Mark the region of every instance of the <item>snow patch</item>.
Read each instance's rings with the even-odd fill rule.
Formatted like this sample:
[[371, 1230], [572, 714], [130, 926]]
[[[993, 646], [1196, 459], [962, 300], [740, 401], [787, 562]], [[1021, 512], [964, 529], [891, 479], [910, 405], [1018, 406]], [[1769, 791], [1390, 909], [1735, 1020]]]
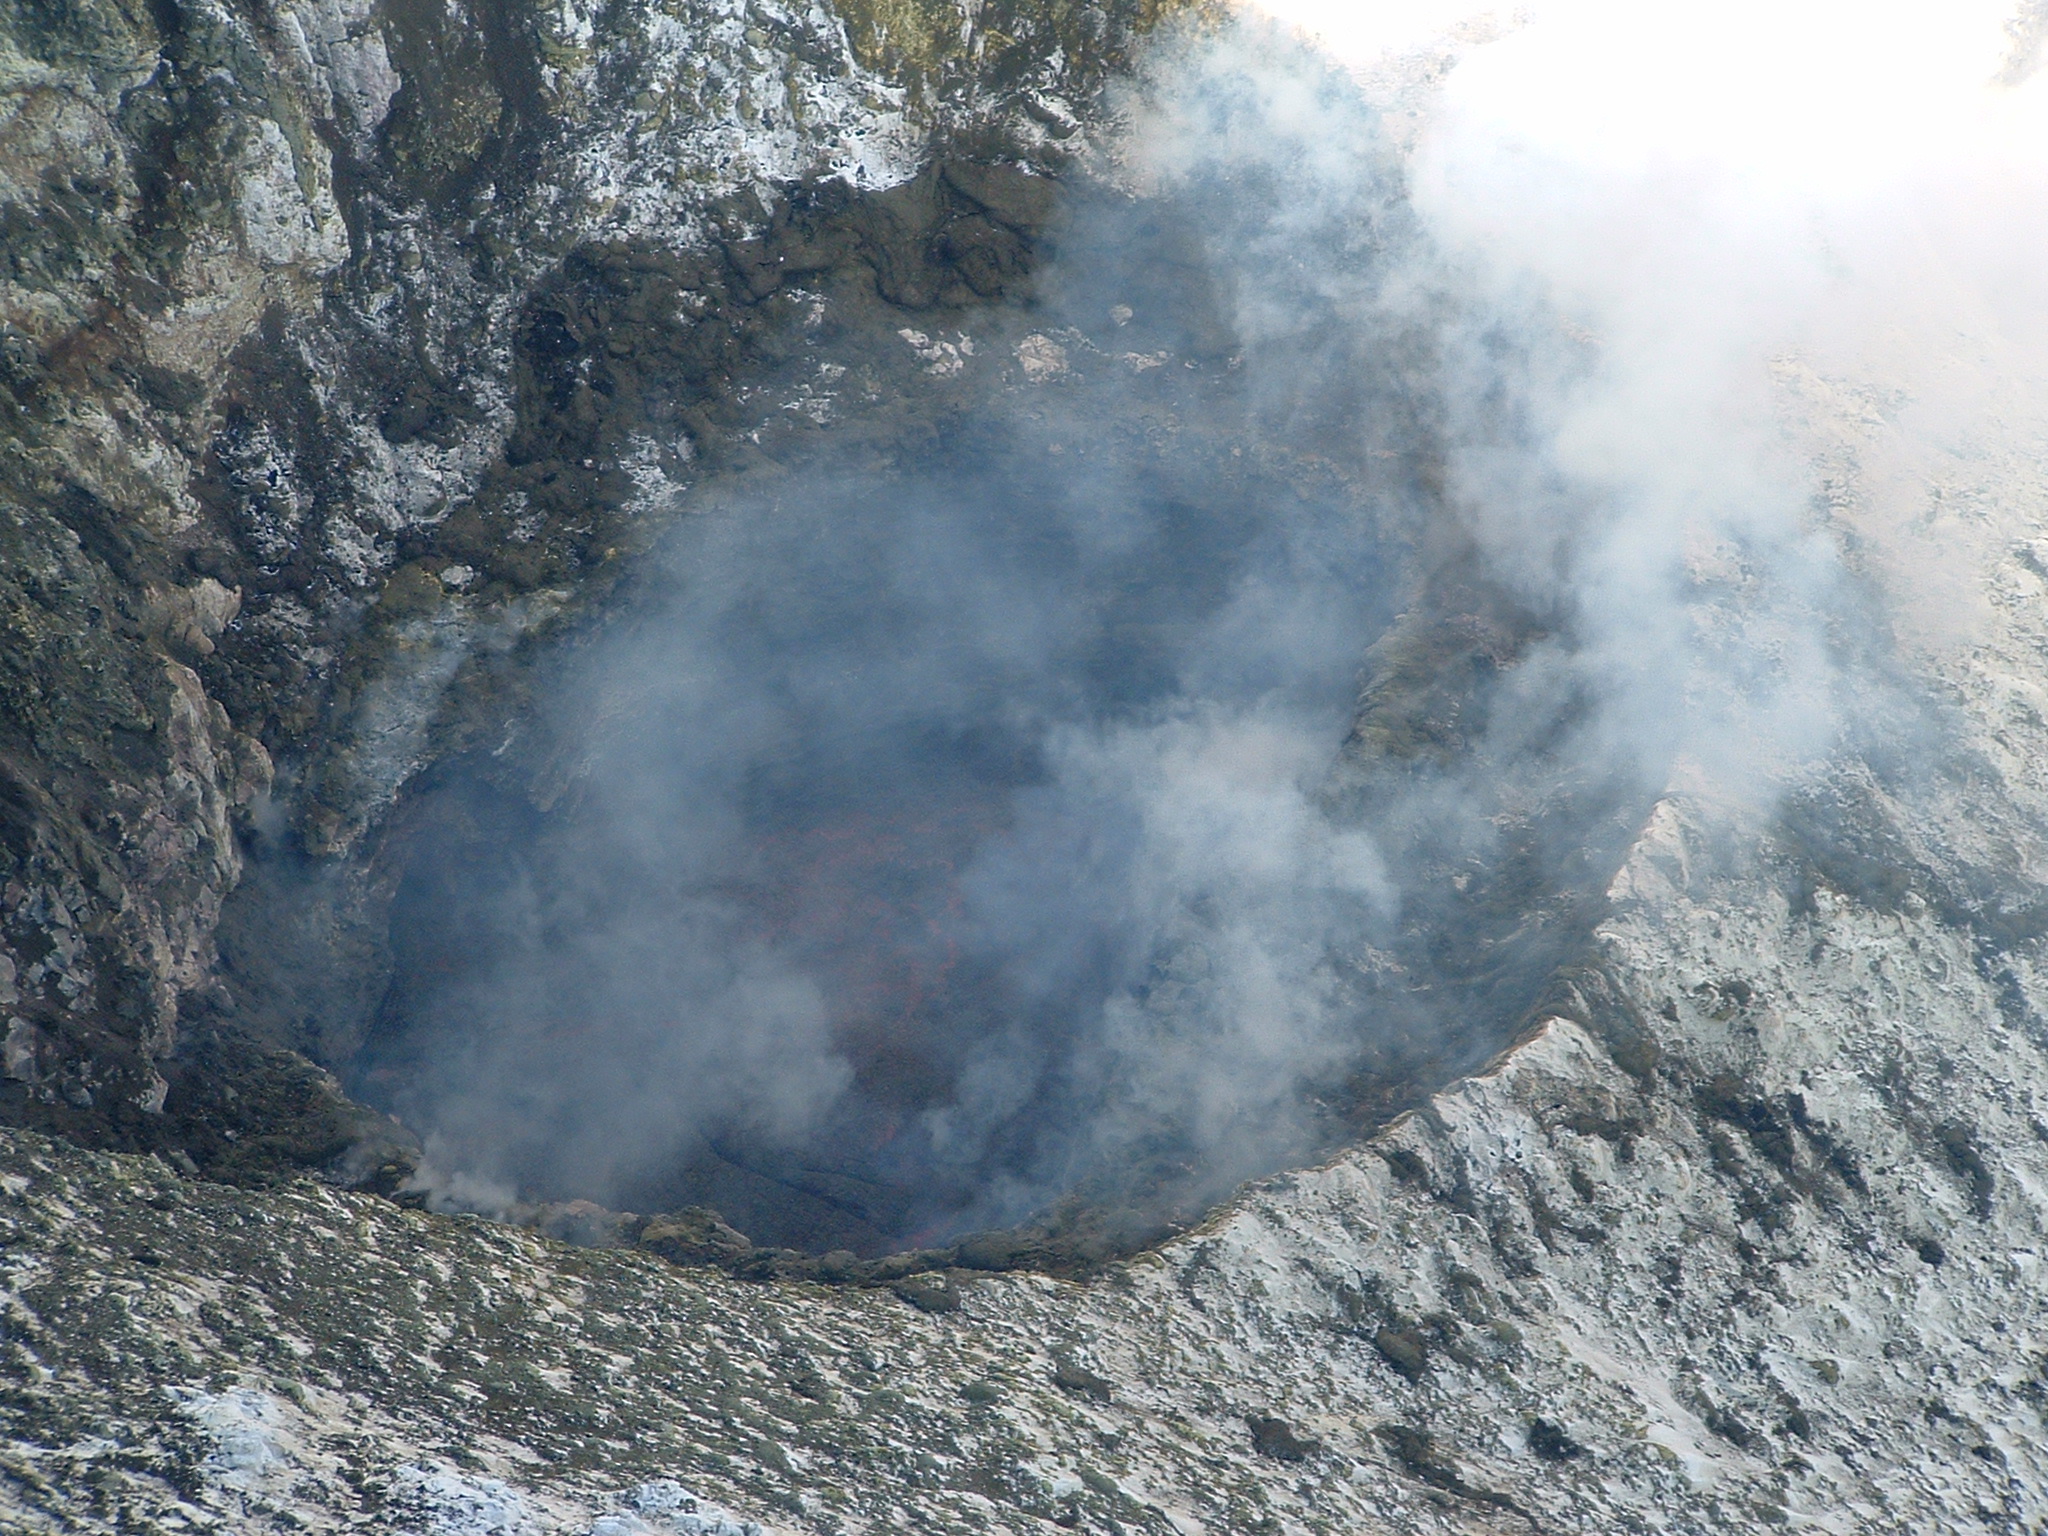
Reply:
[[682, 439], [675, 450], [665, 451], [655, 439], [644, 434], [634, 434], [629, 437], [627, 449], [620, 459], [620, 466], [635, 488], [622, 509], [627, 515], [636, 517], [668, 506], [682, 489], [666, 472], [664, 458], [678, 466], [693, 457], [694, 449], [687, 439]]
[[948, 377], [957, 375], [964, 371], [966, 360], [974, 355], [975, 345], [972, 338], [963, 332], [956, 332], [953, 341], [934, 337], [920, 330], [905, 328], [898, 331], [899, 336], [927, 366], [925, 372], [933, 376]]
[[1042, 383], [1061, 377], [1070, 370], [1066, 349], [1047, 335], [1035, 333], [1024, 338], [1016, 345], [1016, 354], [1027, 380], [1033, 383]]
[[[904, 90], [860, 67], [840, 19], [824, 4], [743, 4], [738, 0], [673, 1], [634, 18], [616, 33], [567, 6], [551, 17], [551, 89], [564, 116], [599, 125], [573, 156], [574, 181], [587, 204], [618, 233], [687, 243], [701, 232], [700, 213], [707, 203], [747, 189], [825, 175], [862, 188], [881, 189], [910, 179], [921, 164], [926, 135], [910, 120]], [[635, 82], [624, 91], [599, 84], [617, 78]]]

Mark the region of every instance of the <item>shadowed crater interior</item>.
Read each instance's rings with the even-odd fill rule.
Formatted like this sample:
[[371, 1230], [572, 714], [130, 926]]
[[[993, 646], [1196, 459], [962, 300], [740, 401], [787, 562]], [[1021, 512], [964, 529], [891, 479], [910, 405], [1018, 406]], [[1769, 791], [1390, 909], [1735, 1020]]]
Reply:
[[[518, 649], [497, 723], [417, 780], [380, 835], [390, 977], [368, 1026], [329, 1051], [355, 1095], [398, 1116], [427, 1146], [419, 1184], [436, 1204], [505, 1212], [579, 1198], [638, 1212], [710, 1207], [760, 1245], [872, 1255], [1020, 1228], [1044, 1262], [1090, 1262], [1187, 1223], [1236, 1182], [1325, 1154], [1500, 1047], [1583, 943], [1650, 778], [1579, 742], [1567, 615], [1529, 612], [1474, 571], [1439, 483], [1429, 327], [1371, 301], [1376, 270], [1401, 256], [1399, 204], [1378, 195], [1288, 239], [1328, 245], [1345, 282], [1269, 265], [1284, 183], [1224, 176], [1148, 201], [1077, 186], [1055, 208], [952, 169], [912, 189], [956, 234], [922, 239], [923, 260], [981, 272], [962, 186], [1031, 206], [1030, 239], [999, 230], [1006, 268], [951, 300], [893, 290], [873, 256], [818, 255], [847, 227], [901, 226], [906, 202], [817, 217], [797, 258], [736, 255], [736, 270], [805, 271], [730, 394], [770, 402], [754, 432], [696, 432], [697, 468], [680, 512], [603, 604], [543, 646]], [[581, 384], [650, 346], [603, 287], [638, 269], [625, 257], [595, 263], [528, 328], [536, 379], [521, 440], [541, 442], [629, 396]], [[683, 444], [685, 384], [648, 364], [611, 440]]]
[[[966, 426], [905, 479], [814, 479], [770, 505], [741, 505], [685, 526], [615, 623], [553, 681], [546, 727], [561, 783], [544, 809], [457, 763], [421, 798], [391, 925], [397, 973], [359, 1073], [363, 1090], [430, 1135], [434, 1164], [556, 1200], [593, 1192], [640, 1210], [710, 1203], [758, 1240], [868, 1250], [1019, 1220], [1112, 1162], [1148, 1183], [1297, 1150], [1305, 1133], [1292, 1077], [1333, 1067], [1349, 1030], [1341, 961], [1320, 951], [1372, 928], [1388, 897], [1376, 853], [1365, 841], [1329, 859], [1318, 792], [1349, 729], [1362, 656], [1391, 618], [1393, 563], [1363, 510], [1251, 474], [1203, 487], [1050, 453], [1042, 426]], [[1307, 999], [1252, 994], [1292, 984], [1313, 990]]]

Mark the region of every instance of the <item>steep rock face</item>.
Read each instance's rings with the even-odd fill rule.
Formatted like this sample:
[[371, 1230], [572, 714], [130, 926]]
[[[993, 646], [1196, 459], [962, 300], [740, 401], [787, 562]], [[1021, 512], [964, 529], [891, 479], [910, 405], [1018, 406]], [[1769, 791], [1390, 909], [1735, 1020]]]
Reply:
[[[345, 860], [436, 746], [429, 733], [444, 692], [477, 645], [504, 647], [563, 611], [624, 541], [620, 519], [657, 520], [683, 457], [738, 426], [733, 379], [794, 309], [764, 234], [790, 186], [808, 182], [854, 202], [911, 180], [934, 137], [1059, 163], [1077, 134], [1075, 106], [1159, 8], [949, 7], [617, 6], [545, 9], [352, 5], [201, 6], [12, 8], [0, 28], [0, 219], [6, 545], [4, 936], [7, 1118], [95, 1140], [241, 1160], [321, 1163], [380, 1131], [287, 1047], [318, 1049], [322, 1017], [264, 997], [237, 1028], [238, 999], [215, 979], [214, 928], [251, 835], [313, 862], [344, 888], [305, 915], [353, 974], [375, 973], [375, 938], [349, 925], [368, 875]], [[612, 375], [629, 374], [634, 326], [690, 332], [661, 382], [685, 409], [681, 429], [634, 450], [586, 379], [540, 380], [553, 430], [534, 430], [534, 380], [603, 345], [611, 332]], [[963, 270], [1017, 235], [986, 219], [980, 237], [941, 242], [913, 208], [872, 215], [882, 260]], [[573, 290], [578, 265], [617, 273], [629, 313], [531, 307], [537, 289]], [[980, 302], [976, 288], [938, 279], [889, 296], [912, 310]], [[255, 1157], [220, 1140], [238, 1125], [268, 1145]]]

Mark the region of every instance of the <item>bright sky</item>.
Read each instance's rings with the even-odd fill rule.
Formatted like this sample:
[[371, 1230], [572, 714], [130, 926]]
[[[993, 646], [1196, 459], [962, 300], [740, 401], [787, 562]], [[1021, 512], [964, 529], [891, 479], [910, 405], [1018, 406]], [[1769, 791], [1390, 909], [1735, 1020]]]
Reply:
[[1850, 195], [1909, 169], [1991, 149], [2033, 158], [2048, 154], [2038, 90], [1993, 87], [2012, 52], [2018, 0], [1538, 0], [1508, 6], [1468, 0], [1257, 0], [1265, 11], [1320, 37], [1333, 53], [1357, 66], [1429, 42], [1469, 19], [1494, 18], [1500, 40], [1470, 50], [1451, 77], [1445, 102], [1464, 127], [1565, 162], [1612, 172], [1689, 162], [1729, 170], [1759, 187]]

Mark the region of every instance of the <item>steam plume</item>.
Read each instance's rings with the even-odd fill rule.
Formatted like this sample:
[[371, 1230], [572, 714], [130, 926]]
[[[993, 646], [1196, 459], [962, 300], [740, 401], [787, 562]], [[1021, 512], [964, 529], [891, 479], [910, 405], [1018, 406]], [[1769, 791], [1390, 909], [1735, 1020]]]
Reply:
[[[458, 887], [489, 936], [461, 978], [418, 1003], [403, 1110], [431, 1127], [449, 1168], [544, 1193], [680, 1199], [665, 1169], [720, 1160], [847, 1212], [870, 1244], [1016, 1220], [1117, 1167], [1203, 1194], [1321, 1145], [1331, 1096], [1371, 1064], [1477, 1048], [1462, 1010], [1510, 1009], [1548, 958], [1541, 892], [1598, 880], [1597, 846], [1672, 777], [1760, 806], [1815, 769], [1854, 722], [1845, 690], [1857, 645], [1956, 643], [1970, 623], [1945, 551], [1906, 501], [1969, 412], [2038, 359], [2042, 166], [2031, 22], [1982, 5], [1827, 5], [1670, 10], [1569, 3], [1475, 23], [1423, 6], [1377, 32], [1322, 22], [1350, 71], [1257, 20], [1164, 42], [1118, 103], [1124, 125], [1099, 172], [1183, 217], [1233, 340], [1208, 424], [1346, 466], [1323, 497], [1253, 474], [1214, 494], [1220, 463], [1050, 471], [1049, 449], [1144, 403], [1108, 373], [898, 481], [816, 474], [798, 491], [685, 528], [639, 606], [558, 680], [556, 734], [585, 744], [553, 821], [487, 881]], [[1377, 757], [1353, 736], [1357, 679], [1442, 655], [1402, 609], [1427, 602], [1463, 624], [1457, 739]], [[1863, 511], [1828, 497], [1826, 446], [1801, 428], [1817, 397], [1872, 375], [1896, 381], [1854, 465]], [[1092, 294], [1084, 264], [1123, 237], [1107, 214], [1069, 253], [1069, 292]], [[1487, 972], [1461, 945], [1524, 957]], [[1858, 582], [1887, 597], [1871, 631]]]

